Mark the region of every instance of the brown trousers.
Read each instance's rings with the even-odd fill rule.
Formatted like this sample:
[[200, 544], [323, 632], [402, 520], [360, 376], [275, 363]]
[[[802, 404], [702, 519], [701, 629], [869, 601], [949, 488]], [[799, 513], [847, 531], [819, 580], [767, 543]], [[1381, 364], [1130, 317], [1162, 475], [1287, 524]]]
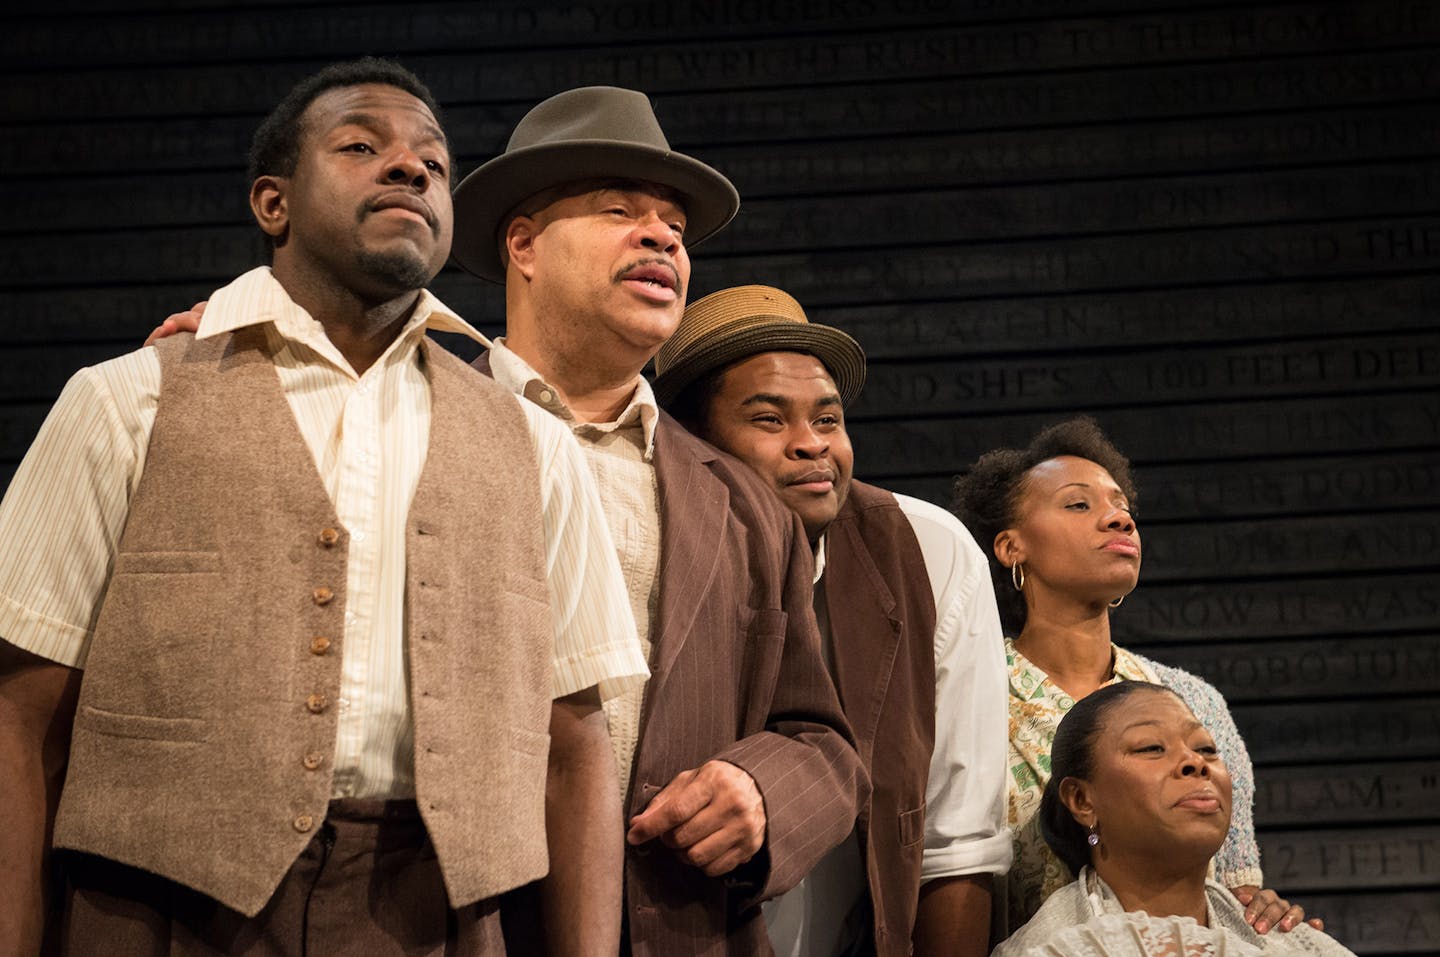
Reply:
[[490, 957], [505, 954], [496, 899], [485, 900], [456, 910], [449, 907], [436, 856], [413, 802], [332, 800], [326, 821], [289, 871], [264, 910], [250, 919], [199, 893], [152, 874], [89, 855], [71, 854], [62, 861], [67, 885], [60, 952], [67, 957], [229, 957], [349, 957]]

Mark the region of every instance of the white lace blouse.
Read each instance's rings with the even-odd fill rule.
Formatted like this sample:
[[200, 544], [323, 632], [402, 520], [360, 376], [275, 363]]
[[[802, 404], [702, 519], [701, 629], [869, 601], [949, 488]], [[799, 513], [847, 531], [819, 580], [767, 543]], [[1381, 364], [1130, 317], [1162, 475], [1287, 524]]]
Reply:
[[994, 950], [991, 957], [1250, 957], [1254, 955], [1338, 957], [1354, 957], [1353, 953], [1329, 936], [1303, 923], [1286, 934], [1274, 929], [1262, 937], [1244, 922], [1243, 907], [1225, 887], [1211, 880], [1206, 881], [1207, 926], [1201, 926], [1191, 917], [1152, 916], [1142, 912], [1126, 912], [1111, 888], [1089, 868], [1083, 868], [1078, 879], [1050, 896], [1031, 920]]

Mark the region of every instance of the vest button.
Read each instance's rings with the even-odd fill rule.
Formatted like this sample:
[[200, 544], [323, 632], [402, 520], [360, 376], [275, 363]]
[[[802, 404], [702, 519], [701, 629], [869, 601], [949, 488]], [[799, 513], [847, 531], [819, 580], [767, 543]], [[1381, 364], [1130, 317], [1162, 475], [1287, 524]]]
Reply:
[[322, 606], [326, 605], [332, 601], [334, 596], [332, 590], [327, 587], [321, 586], [315, 588], [312, 593], [315, 604]]
[[316, 693], [307, 697], [306, 702], [306, 706], [309, 711], [314, 714], [318, 714], [324, 711], [328, 704], [328, 699], [324, 694]]
[[336, 528], [327, 527], [320, 531], [318, 537], [319, 543], [324, 547], [329, 548], [337, 544], [340, 538], [340, 534]]
[[325, 655], [328, 651], [331, 645], [331, 641], [328, 637], [322, 636], [315, 636], [310, 643], [310, 651], [313, 655], [320, 656]]
[[323, 762], [323, 757], [321, 753], [312, 751], [305, 754], [302, 760], [303, 766], [308, 770], [315, 770], [319, 768]]
[[314, 824], [312, 816], [308, 814], [300, 814], [293, 819], [292, 825], [297, 832], [304, 833], [308, 832], [313, 828]]

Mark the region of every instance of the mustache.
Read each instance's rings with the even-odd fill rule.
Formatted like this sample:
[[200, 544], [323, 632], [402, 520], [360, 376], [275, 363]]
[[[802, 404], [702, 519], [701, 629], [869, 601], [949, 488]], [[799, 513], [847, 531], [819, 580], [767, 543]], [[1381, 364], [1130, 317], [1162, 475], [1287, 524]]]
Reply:
[[670, 276], [672, 287], [679, 297], [683, 301], [685, 293], [684, 285], [673, 262], [664, 257], [655, 256], [636, 260], [629, 263], [616, 272], [613, 278], [614, 282], [619, 282], [626, 278], [634, 270], [648, 266], [655, 266], [664, 269]]

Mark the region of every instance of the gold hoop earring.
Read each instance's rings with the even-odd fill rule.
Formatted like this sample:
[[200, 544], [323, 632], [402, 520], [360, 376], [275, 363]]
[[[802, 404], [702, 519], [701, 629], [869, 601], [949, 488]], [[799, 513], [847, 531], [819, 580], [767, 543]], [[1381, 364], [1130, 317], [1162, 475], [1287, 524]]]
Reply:
[[1118, 608], [1123, 603], [1125, 596], [1121, 595], [1108, 603], [1109, 608]]
[[1021, 562], [1016, 562], [1011, 568], [1012, 585], [1016, 591], [1023, 591], [1025, 580], [1025, 574]]

